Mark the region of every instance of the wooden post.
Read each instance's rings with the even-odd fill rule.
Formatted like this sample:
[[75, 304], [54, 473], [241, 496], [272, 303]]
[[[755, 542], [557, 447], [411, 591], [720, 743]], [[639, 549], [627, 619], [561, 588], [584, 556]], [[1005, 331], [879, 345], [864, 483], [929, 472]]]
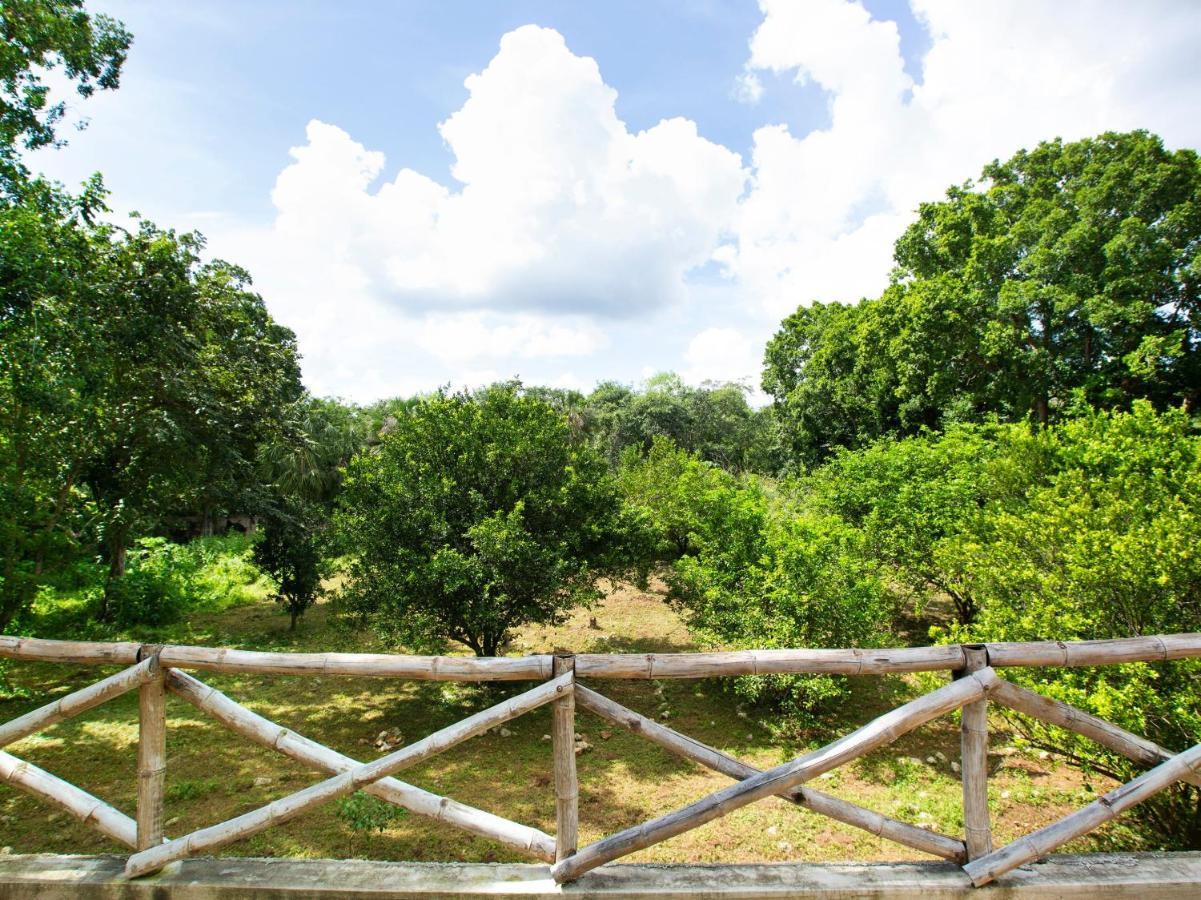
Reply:
[[[986, 697], [963, 707], [961, 715], [961, 778], [965, 840], [969, 861], [986, 855], [992, 851], [990, 820], [988, 804], [988, 767], [987, 758], [988, 736], [988, 703]], [[988, 666], [988, 650], [982, 645], [964, 645], [965, 667], [956, 674], [956, 678], [965, 677]]]
[[[577, 850], [578, 828], [578, 784], [575, 755], [575, 717], [574, 690], [554, 702], [552, 709], [553, 720], [552, 733], [553, 760], [556, 803], [556, 861], [560, 861], [574, 854]], [[571, 653], [554, 656], [553, 675], [558, 676], [574, 672], [575, 660]]]
[[[142, 850], [161, 844], [163, 840], [163, 814], [166, 761], [166, 732], [164, 680], [162, 668], [155, 666], [155, 677], [139, 686], [139, 716], [138, 783], [136, 820], [137, 828], [137, 849]], [[142, 656], [157, 657], [158, 647], [146, 647]]]

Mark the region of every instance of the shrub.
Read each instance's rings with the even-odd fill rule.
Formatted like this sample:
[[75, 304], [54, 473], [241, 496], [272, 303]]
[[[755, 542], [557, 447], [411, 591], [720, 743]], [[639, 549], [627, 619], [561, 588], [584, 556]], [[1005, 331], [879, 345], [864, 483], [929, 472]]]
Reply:
[[[942, 548], [941, 560], [953, 577], [970, 580], [981, 611], [971, 628], [955, 630], [955, 635], [981, 641], [1094, 639], [1201, 630], [1201, 439], [1191, 433], [1187, 416], [1176, 410], [1157, 415], [1148, 403], [1137, 403], [1131, 413], [1094, 413], [1054, 429], [1050, 436], [1056, 464], [1044, 483], [1033, 486], [1021, 507], [990, 505], [971, 535], [960, 535]], [[1201, 661], [1069, 669], [1012, 670], [1005, 677], [1084, 709], [1168, 747], [1179, 750], [1201, 742]], [[1201, 789], [1180, 785], [1141, 806], [1139, 816], [1156, 841], [1179, 846], [1201, 847]], [[1131, 761], [1071, 734], [1018, 717], [1014, 719], [1029, 740], [1080, 764], [1128, 781], [1140, 771]]]
[[512, 628], [528, 623], [560, 623], [569, 611], [598, 597], [597, 578], [620, 575], [633, 566], [642, 527], [626, 509], [601, 457], [573, 439], [566, 418], [542, 400], [524, 395], [518, 385], [498, 385], [473, 395], [439, 393], [414, 403], [373, 451], [360, 454], [349, 465], [335, 522], [342, 550], [349, 556], [349, 584], [342, 597], [349, 609], [374, 625], [386, 638], [417, 648], [436, 649], [453, 639], [482, 655], [495, 655]]

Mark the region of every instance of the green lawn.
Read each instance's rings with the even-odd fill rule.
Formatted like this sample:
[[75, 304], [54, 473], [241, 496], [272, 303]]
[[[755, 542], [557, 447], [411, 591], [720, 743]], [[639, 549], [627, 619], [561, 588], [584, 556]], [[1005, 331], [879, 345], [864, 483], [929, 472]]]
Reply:
[[[380, 754], [372, 745], [380, 731], [396, 728], [408, 742], [457, 720], [521, 686], [487, 687], [390, 680], [199, 675], [202, 679], [275, 721], [362, 760]], [[595, 682], [592, 687], [628, 706], [759, 766], [770, 766], [826, 741], [922, 691], [905, 679], [859, 679], [848, 707], [808, 735], [776, 739], [764, 711], [744, 708], [715, 681]], [[251, 809], [314, 782], [318, 775], [234, 735], [174, 697], [169, 702], [167, 831], [172, 837]], [[581, 843], [679, 807], [730, 783], [580, 711], [577, 726], [591, 748], [579, 756]], [[508, 724], [509, 737], [491, 732], [400, 776], [420, 786], [553, 833], [554, 821], [548, 710], [544, 709]], [[631, 858], [658, 861], [892, 860], [922, 858], [919, 854], [775, 799], [753, 805]], [[898, 817], [954, 835], [961, 831], [958, 780], [950, 765], [959, 756], [956, 723], [947, 718], [820, 779], [821, 789]], [[397, 817], [381, 832], [354, 832], [332, 806], [227, 848], [229, 855], [492, 861], [524, 859], [505, 848], [411, 814]], [[136, 692], [8, 748], [15, 753], [132, 813], [135, 805]], [[1107, 781], [1013, 748], [1000, 720], [994, 723], [991, 789], [996, 837], [1003, 842], [1053, 820], [1112, 786]], [[657, 594], [622, 587], [593, 612], [582, 611], [560, 629], [531, 628], [519, 635], [510, 652], [524, 653], [558, 648], [585, 651], [679, 651], [695, 649], [683, 624]], [[298, 650], [378, 650], [370, 636], [337, 626], [324, 605], [312, 610], [294, 635], [287, 632], [287, 619], [271, 603], [259, 602], [190, 618], [167, 639], [215, 645]], [[112, 852], [121, 850], [70, 818], [13, 789], [0, 785], [0, 842], [13, 852]], [[29, 696], [0, 702], [0, 717], [8, 719], [101, 677], [102, 669], [14, 663], [8, 674]], [[1121, 826], [1111, 826], [1073, 849], [1137, 845]]]

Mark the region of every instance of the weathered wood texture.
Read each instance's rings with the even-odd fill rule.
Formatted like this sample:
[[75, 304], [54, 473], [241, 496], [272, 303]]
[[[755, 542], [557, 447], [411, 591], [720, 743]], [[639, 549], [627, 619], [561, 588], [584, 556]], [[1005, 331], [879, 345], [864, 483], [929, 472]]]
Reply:
[[963, 667], [964, 657], [959, 645], [871, 650], [855, 649], [753, 650], [725, 652], [657, 654], [580, 654], [576, 656], [576, 674], [580, 678], [656, 679], [675, 678], [701, 678], [740, 675], [806, 673], [862, 675], [957, 669]]
[[[777, 796], [818, 813], [921, 851], [956, 862], [967, 861], [966, 848], [963, 841], [905, 823], [805, 786], [786, 790]], [[577, 683], [575, 689], [575, 696], [579, 706], [684, 758], [740, 781], [760, 774], [761, 770], [625, 707]]]
[[131, 667], [0, 725], [0, 747], [4, 747], [121, 695], [148, 682], [157, 676], [159, 665], [156, 658], [150, 657]]
[[991, 669], [986, 668], [892, 710], [846, 736], [824, 747], [744, 780], [679, 810], [618, 833], [588, 846], [552, 867], [552, 877], [561, 883], [612, 860], [668, 839], [758, 800], [785, 791], [868, 752], [937, 717], [983, 697], [996, 677]]
[[4, 782], [61, 808], [83, 823], [92, 827], [114, 840], [134, 849], [137, 843], [137, 826], [134, 820], [85, 791], [21, 759], [0, 750], [0, 777]]
[[1059, 846], [1091, 831], [1181, 779], [1186, 775], [1201, 772], [1201, 743], [1110, 792], [1087, 806], [1054, 823], [1018, 839], [1012, 843], [981, 858], [968, 863], [964, 868], [975, 886], [982, 886], [1016, 867], [1046, 855]]
[[[556, 861], [564, 859], [576, 852], [578, 839], [578, 783], [575, 754], [575, 724], [574, 685], [572, 690], [553, 702], [552, 710], [552, 742], [553, 770], [556, 805]], [[570, 675], [574, 683], [574, 658], [569, 655], [556, 655], [554, 661], [554, 675], [560, 677]]]
[[[988, 803], [988, 765], [987, 758], [988, 736], [988, 699], [983, 698], [963, 707], [961, 715], [961, 779], [965, 842], [970, 859], [980, 858], [992, 850], [991, 830]], [[970, 674], [988, 666], [988, 653], [983, 647], [964, 646], [966, 663], [963, 673]]]
[[166, 770], [166, 708], [163, 671], [156, 668], [156, 676], [139, 687], [139, 735], [137, 769], [138, 778], [136, 819], [137, 831], [137, 849], [142, 850], [163, 843], [164, 797]]
[[217, 825], [201, 829], [183, 837], [130, 856], [126, 870], [132, 878], [161, 868], [169, 862], [221, 847], [292, 819], [323, 803], [336, 799], [433, 756], [455, 745], [549, 702], [572, 690], [572, 676], [568, 674], [552, 680], [441, 730], [419, 741], [381, 757], [373, 762], [361, 764], [300, 791]]
[[[212, 717], [232, 731], [256, 743], [323, 772], [331, 774], [345, 772], [363, 764], [353, 759], [273, 722], [237, 703], [222, 693], [188, 674], [174, 669], [167, 672], [167, 686], [170, 691]], [[389, 776], [363, 788], [365, 792], [419, 814], [493, 840], [548, 862], [555, 861], [555, 841], [543, 832], [421, 789]]]
[[[1154, 766], [1173, 758], [1176, 754], [1172, 751], [1068, 704], [1039, 694], [1002, 679], [993, 688], [989, 696], [999, 704], [1024, 714], [1080, 734], [1142, 765]], [[1201, 788], [1201, 775], [1189, 772], [1181, 779]]]
[[1140, 661], [1164, 661], [1201, 656], [1201, 633], [1185, 633], [1181, 634], [1072, 642], [986, 643], [990, 667], [1094, 666]]
[[[817, 673], [861, 675], [963, 669], [966, 659], [961, 644], [920, 648], [755, 650], [712, 653], [672, 654], [577, 654], [575, 671], [579, 677], [643, 679], [656, 678], [697, 678], [755, 674]], [[388, 677], [422, 680], [490, 681], [495, 680], [540, 680], [552, 677], [553, 659], [550, 655], [487, 658], [328, 653], [281, 653], [170, 645], [162, 648], [161, 663], [168, 667], [238, 673], [300, 675], [309, 674]], [[1111, 640], [1070, 642], [996, 643], [986, 645], [991, 667], [1087, 666], [1136, 661], [1159, 661], [1201, 656], [1201, 632]], [[0, 636], [0, 657], [55, 662], [130, 665], [137, 662], [140, 645], [132, 643], [92, 643]]]

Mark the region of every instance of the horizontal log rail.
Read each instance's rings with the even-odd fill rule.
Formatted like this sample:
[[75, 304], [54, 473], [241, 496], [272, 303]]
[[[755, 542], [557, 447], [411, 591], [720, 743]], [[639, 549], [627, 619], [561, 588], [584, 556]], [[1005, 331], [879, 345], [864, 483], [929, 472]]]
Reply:
[[[1088, 666], [1201, 657], [1201, 633], [1099, 641], [1008, 643], [888, 649], [799, 649], [666, 654], [551, 654], [498, 658], [328, 653], [288, 653], [121, 642], [93, 643], [0, 636], [0, 657], [42, 662], [123, 666], [123, 670], [0, 725], [2, 749], [137, 688], [140, 720], [138, 809], [136, 819], [32, 764], [0, 749], [0, 781], [56, 806], [133, 851], [126, 863], [126, 875], [135, 879], [181, 859], [217, 849], [293, 819], [356, 790], [548, 862], [555, 882], [570, 881], [597, 867], [697, 827], [758, 800], [772, 797], [960, 865], [975, 886], [986, 884], [1084, 834], [1179, 781], [1201, 788], [1201, 744], [1177, 753], [1069, 705], [1004, 680], [998, 668]], [[576, 680], [697, 678], [796, 673], [878, 675], [941, 670], [953, 673], [955, 680], [880, 716], [826, 746], [763, 771], [621, 705]], [[359, 761], [274, 723], [184, 671], [467, 681], [538, 681], [536, 686], [370, 762]], [[1092, 740], [1150, 770], [1073, 814], [997, 849], [991, 844], [986, 785], [987, 708], [992, 703]], [[183, 699], [233, 732], [324, 774], [326, 779], [234, 818], [173, 838], [162, 835], [165, 729], [164, 692]], [[577, 849], [579, 785], [571, 749], [576, 706], [682, 757], [733, 779], [734, 783], [684, 807]], [[552, 765], [556, 804], [556, 835], [415, 787], [394, 777], [399, 772], [548, 703], [554, 710]], [[939, 834], [813, 789], [806, 782], [892, 742], [917, 727], [956, 710], [964, 710], [962, 768], [967, 838]]]
[[[801, 674], [873, 675], [962, 670], [966, 665], [965, 646], [953, 644], [928, 647], [881, 649], [786, 649], [654, 654], [575, 654], [575, 674], [584, 679], [687, 679], [746, 675]], [[162, 667], [236, 674], [315, 675], [472, 682], [483, 681], [546, 680], [553, 675], [554, 655], [540, 654], [518, 657], [420, 656], [384, 654], [268, 652], [165, 644], [158, 653]], [[982, 645], [993, 668], [1094, 666], [1130, 662], [1156, 662], [1201, 656], [1201, 633], [1070, 642], [991, 643]], [[139, 661], [142, 645], [129, 642], [79, 642], [0, 635], [0, 658], [47, 662], [130, 666]]]

